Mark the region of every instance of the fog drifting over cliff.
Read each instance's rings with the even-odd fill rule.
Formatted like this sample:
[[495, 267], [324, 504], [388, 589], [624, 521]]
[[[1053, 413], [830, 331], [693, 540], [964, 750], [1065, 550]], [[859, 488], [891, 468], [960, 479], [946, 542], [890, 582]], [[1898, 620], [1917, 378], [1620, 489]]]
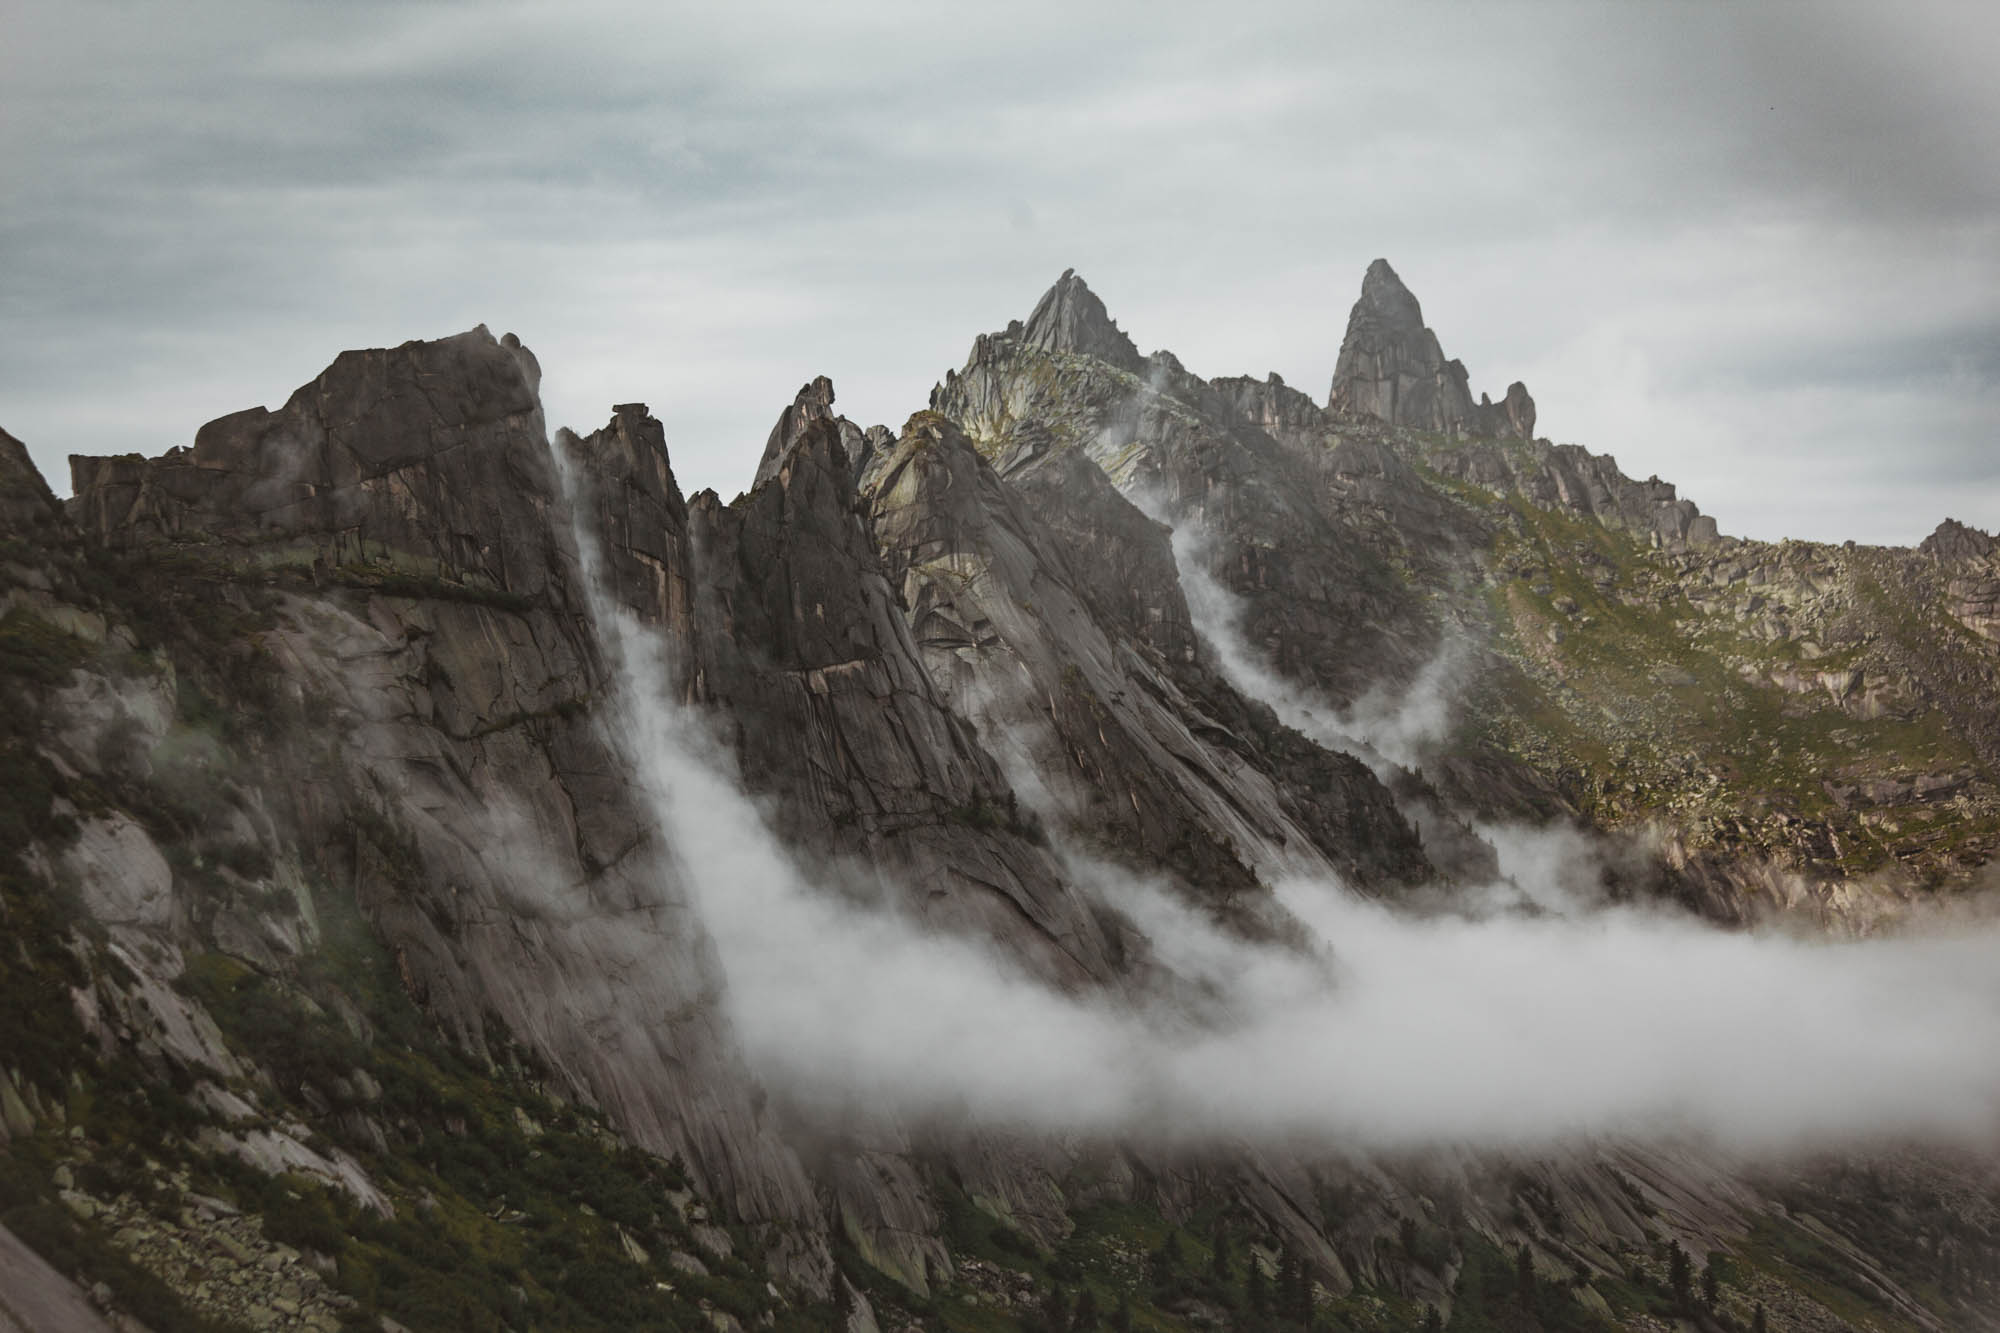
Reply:
[[[684, 869], [726, 975], [725, 1008], [752, 1066], [774, 1092], [814, 1114], [884, 1112], [912, 1118], [1176, 1142], [1270, 1140], [1311, 1146], [1546, 1145], [1592, 1135], [1695, 1136], [1751, 1152], [1908, 1133], [1991, 1143], [2000, 1124], [2000, 931], [1991, 926], [1862, 942], [1810, 942], [1771, 933], [1726, 933], [1691, 920], [1582, 904], [1560, 887], [1562, 862], [1589, 849], [1554, 834], [1506, 858], [1545, 911], [1525, 914], [1511, 885], [1470, 893], [1464, 913], [1418, 918], [1320, 879], [1277, 883], [1276, 897], [1306, 930], [1308, 948], [1251, 943], [1217, 927], [1161, 886], [1072, 854], [1075, 882], [1140, 927], [1171, 979], [1119, 993], [1058, 994], [981, 942], [933, 934], [892, 906], [856, 902], [830, 868], [801, 866], [775, 839], [700, 712], [675, 703], [659, 639], [597, 594], [595, 612], [621, 674], [623, 732], [638, 761], [665, 840]], [[1237, 640], [1218, 645], [1243, 664], [1256, 658]]]

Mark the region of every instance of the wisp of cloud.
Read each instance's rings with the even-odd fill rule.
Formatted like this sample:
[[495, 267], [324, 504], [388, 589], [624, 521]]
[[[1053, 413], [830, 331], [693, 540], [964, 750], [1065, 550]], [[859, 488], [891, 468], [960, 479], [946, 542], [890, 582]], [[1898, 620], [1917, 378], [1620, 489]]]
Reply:
[[749, 1063], [772, 1090], [809, 1115], [870, 1114], [1180, 1143], [1256, 1140], [1320, 1147], [1553, 1146], [1586, 1135], [1695, 1137], [1742, 1150], [1772, 1150], [1901, 1134], [1991, 1144], [2000, 1134], [2000, 933], [1991, 928], [1860, 942], [1809, 941], [1615, 909], [1417, 918], [1323, 880], [1288, 879], [1273, 890], [1310, 939], [1305, 947], [1245, 941], [1157, 884], [1072, 856], [1075, 882], [1148, 936], [1157, 975], [1083, 994], [1059, 993], [1031, 978], [990, 942], [929, 932], [890, 906], [857, 903], [795, 860], [772, 834], [699, 711], [675, 702], [660, 638], [610, 605], [592, 577], [595, 614], [621, 678], [621, 717], [666, 841], [684, 868], [725, 977], [724, 1006]]

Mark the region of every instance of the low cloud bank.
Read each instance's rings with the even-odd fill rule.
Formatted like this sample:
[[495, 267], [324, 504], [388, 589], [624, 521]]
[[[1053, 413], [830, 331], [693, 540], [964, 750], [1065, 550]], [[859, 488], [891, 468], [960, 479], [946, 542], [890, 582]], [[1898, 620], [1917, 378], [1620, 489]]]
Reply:
[[[723, 1001], [750, 1063], [776, 1094], [825, 1115], [865, 1112], [1173, 1142], [1260, 1140], [1315, 1147], [1548, 1146], [1582, 1136], [1694, 1136], [1753, 1152], [1914, 1133], [1992, 1145], [2000, 1135], [2000, 932], [1988, 925], [1952, 933], [1840, 944], [1744, 933], [1580, 903], [1550, 870], [1540, 915], [1511, 912], [1419, 919], [1361, 899], [1334, 882], [1286, 880], [1275, 891], [1310, 936], [1306, 948], [1240, 940], [1148, 880], [1072, 856], [1078, 885], [1133, 921], [1150, 939], [1159, 971], [1119, 993], [1055, 994], [983, 942], [934, 934], [890, 908], [853, 902], [828, 872], [803, 868], [778, 844], [701, 715], [674, 703], [658, 639], [597, 597], [598, 620], [622, 673], [627, 741], [637, 756], [665, 839], [683, 864], [726, 980]], [[1560, 847], [1539, 848], [1559, 869]], [[1516, 874], [1543, 873], [1517, 857]]]

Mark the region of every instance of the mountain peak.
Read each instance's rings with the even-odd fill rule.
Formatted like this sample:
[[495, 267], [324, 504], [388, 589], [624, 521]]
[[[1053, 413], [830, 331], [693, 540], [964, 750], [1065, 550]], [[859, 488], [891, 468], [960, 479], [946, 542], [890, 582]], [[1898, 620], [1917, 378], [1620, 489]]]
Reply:
[[1359, 300], [1355, 309], [1357, 314], [1365, 307], [1384, 325], [1420, 332], [1424, 329], [1420, 303], [1385, 258], [1376, 258], [1369, 266], [1365, 274]]
[[1523, 384], [1510, 385], [1504, 404], [1473, 400], [1464, 364], [1446, 358], [1435, 333], [1424, 324], [1420, 303], [1385, 258], [1370, 263], [1358, 298], [1352, 309], [1330, 389], [1328, 407], [1334, 413], [1444, 434], [1528, 439], [1533, 436], [1534, 404]]
[[1093, 357], [1135, 372], [1143, 363], [1136, 347], [1110, 317], [1105, 304], [1072, 269], [1066, 269], [1035, 307], [1020, 335], [1025, 345], [1048, 351], [1074, 353]]
[[753, 482], [753, 489], [775, 475], [781, 469], [792, 446], [812, 421], [833, 419], [834, 387], [829, 377], [821, 375], [801, 387], [791, 405], [784, 409], [769, 436]]

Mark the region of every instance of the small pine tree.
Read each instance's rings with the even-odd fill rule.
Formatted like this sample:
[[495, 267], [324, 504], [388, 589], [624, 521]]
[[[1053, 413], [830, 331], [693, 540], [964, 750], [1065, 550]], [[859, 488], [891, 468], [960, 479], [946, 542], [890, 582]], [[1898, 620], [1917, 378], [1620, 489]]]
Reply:
[[1676, 1240], [1671, 1246], [1669, 1258], [1669, 1284], [1676, 1307], [1680, 1311], [1687, 1312], [1691, 1305], [1691, 1263], [1685, 1251]]
[[1754, 1306], [1750, 1327], [1750, 1333], [1768, 1333], [1768, 1318], [1764, 1306], [1760, 1303]]
[[1719, 1300], [1719, 1277], [1717, 1256], [1711, 1252], [1706, 1262], [1701, 1282], [1701, 1297], [1703, 1305], [1712, 1312], [1717, 1305]]
[[1423, 1333], [1443, 1333], [1444, 1326], [1442, 1316], [1435, 1304], [1426, 1304], [1422, 1328]]
[[1129, 1299], [1125, 1294], [1121, 1293], [1118, 1304], [1110, 1318], [1109, 1322], [1115, 1333], [1131, 1333], [1132, 1325], [1132, 1316]]
[[1215, 1280], [1227, 1284], [1231, 1278], [1231, 1270], [1228, 1238], [1220, 1219], [1214, 1225], [1211, 1240], [1211, 1256], [1210, 1271]]
[[1177, 1274], [1183, 1266], [1183, 1254], [1177, 1232], [1170, 1232], [1161, 1246], [1149, 1256], [1149, 1281], [1155, 1292], [1163, 1292], [1171, 1288]]
[[1516, 1259], [1516, 1289], [1517, 1299], [1524, 1308], [1533, 1309], [1536, 1297], [1536, 1279], [1532, 1254], [1527, 1244], [1523, 1243], [1518, 1249]]
[[1087, 1333], [1098, 1328], [1100, 1319], [1096, 1298], [1091, 1290], [1087, 1287], [1079, 1292], [1071, 1319], [1070, 1327], [1073, 1333]]
[[1254, 1254], [1250, 1257], [1245, 1283], [1246, 1300], [1254, 1314], [1261, 1315], [1268, 1313], [1270, 1306], [1270, 1290], [1261, 1262]]
[[1279, 1315], [1289, 1319], [1299, 1319], [1302, 1315], [1299, 1295], [1302, 1285], [1302, 1271], [1298, 1258], [1288, 1244], [1282, 1248], [1276, 1282], [1276, 1303]]
[[1068, 1333], [1070, 1321], [1070, 1311], [1066, 1291], [1058, 1283], [1050, 1290], [1043, 1305], [1042, 1316], [1043, 1326], [1051, 1333]]

